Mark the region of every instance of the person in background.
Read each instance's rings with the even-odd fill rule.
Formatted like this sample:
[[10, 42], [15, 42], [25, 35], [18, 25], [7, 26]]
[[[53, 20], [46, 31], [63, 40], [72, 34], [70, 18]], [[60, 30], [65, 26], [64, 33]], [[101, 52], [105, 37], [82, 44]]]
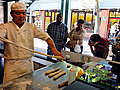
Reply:
[[114, 22], [114, 25], [111, 26], [111, 31], [110, 29], [111, 37], [112, 38], [114, 39], [115, 38], [115, 34], [117, 31], [117, 22]]
[[[116, 35], [116, 40], [115, 41], [112, 45], [112, 52], [113, 54], [112, 61], [115, 61], [120, 62], [120, 35], [118, 35], [117, 37]], [[112, 73], [117, 75], [116, 82], [119, 87], [120, 85], [120, 64], [114, 63], [109, 62], [110, 65], [112, 65], [112, 70], [111, 68]]]
[[67, 35], [70, 40], [71, 45], [70, 46], [70, 50], [71, 52], [75, 52], [74, 49], [77, 43], [78, 40], [79, 42], [78, 43], [80, 46], [80, 50], [81, 48], [80, 54], [82, 54], [83, 50], [83, 40], [85, 36], [86, 32], [84, 28], [83, 30], [83, 26], [84, 22], [82, 19], [79, 19], [77, 22], [77, 27], [72, 29], [68, 34], [69, 35]]
[[73, 29], [77, 27], [77, 23], [76, 21], [73, 25]]
[[3, 83], [3, 79], [4, 71], [4, 61], [3, 57], [4, 51], [4, 42], [1, 42], [0, 45], [0, 84]]
[[[91, 34], [89, 41], [88, 40], [88, 44], [90, 47], [91, 51], [93, 55], [94, 56], [102, 58], [105, 58], [106, 59], [108, 55], [109, 49], [109, 44], [107, 40], [99, 35], [100, 34], [93, 34], [92, 36]], [[93, 50], [93, 48], [94, 48], [94, 49]]]
[[[57, 21], [50, 24], [49, 25], [47, 29], [47, 32], [49, 35], [53, 40], [55, 44], [56, 48], [60, 53], [61, 51], [64, 47], [67, 40], [68, 29], [67, 26], [63, 23], [62, 22], [63, 18], [62, 14], [59, 13], [57, 16]], [[52, 55], [53, 55], [53, 54], [49, 46], [48, 45], [47, 54]], [[47, 57], [47, 59], [53, 59], [51, 57]]]
[[120, 35], [119, 31], [120, 33], [120, 20], [118, 26], [118, 31], [116, 31], [115, 36], [116, 37], [119, 33]]
[[[43, 40], [46, 41], [55, 56], [59, 56], [63, 57], [63, 55], [59, 52], [56, 49], [53, 41], [49, 35], [35, 25], [36, 24], [25, 22], [26, 16], [26, 8], [25, 4], [24, 4], [20, 2], [16, 2], [11, 5], [11, 11], [10, 13], [13, 19], [5, 24], [4, 23], [0, 25], [0, 37], [3, 37], [15, 43], [28, 48], [30, 49], [34, 49], [33, 40], [34, 38], [38, 38]], [[5, 60], [4, 73], [4, 78], [3, 82], [5, 82], [16, 78], [29, 73], [33, 71], [34, 71], [33, 61], [32, 60], [32, 56], [34, 56], [34, 53], [21, 48], [10, 44], [9, 43], [5, 43], [5, 47], [4, 56]]]

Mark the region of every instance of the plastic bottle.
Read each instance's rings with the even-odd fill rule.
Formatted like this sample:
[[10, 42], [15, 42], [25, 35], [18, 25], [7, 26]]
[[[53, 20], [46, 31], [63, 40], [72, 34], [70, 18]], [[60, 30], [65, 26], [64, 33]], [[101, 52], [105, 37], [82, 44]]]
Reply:
[[74, 65], [70, 68], [69, 72], [68, 85], [72, 83], [76, 78], [76, 67], [75, 69]]

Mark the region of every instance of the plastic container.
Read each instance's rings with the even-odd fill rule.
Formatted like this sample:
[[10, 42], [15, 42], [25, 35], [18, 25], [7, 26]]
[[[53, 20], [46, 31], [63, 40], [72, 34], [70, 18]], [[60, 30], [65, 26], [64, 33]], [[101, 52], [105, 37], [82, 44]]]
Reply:
[[70, 55], [66, 55], [66, 60], [70, 60]]
[[70, 68], [69, 72], [68, 85], [72, 83], [76, 78], [76, 67], [75, 69], [74, 65]]
[[77, 44], [75, 46], [74, 50], [76, 53], [80, 53], [81, 51], [80, 45], [79, 44], [79, 40], [77, 40]]

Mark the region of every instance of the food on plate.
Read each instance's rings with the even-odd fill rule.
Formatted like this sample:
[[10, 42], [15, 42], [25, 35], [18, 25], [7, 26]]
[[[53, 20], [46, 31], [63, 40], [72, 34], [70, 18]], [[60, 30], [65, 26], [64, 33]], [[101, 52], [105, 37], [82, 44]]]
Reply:
[[53, 81], [54, 80], [63, 75], [67, 73], [64, 71], [63, 71], [53, 77]]
[[51, 77], [63, 71], [63, 69], [62, 69], [58, 71], [50, 74], [47, 76]]
[[56, 71], [60, 69], [59, 67], [48, 71], [45, 71], [45, 74], [48, 74]]
[[70, 68], [71, 67], [70, 63], [68, 66], [67, 64], [67, 68]]

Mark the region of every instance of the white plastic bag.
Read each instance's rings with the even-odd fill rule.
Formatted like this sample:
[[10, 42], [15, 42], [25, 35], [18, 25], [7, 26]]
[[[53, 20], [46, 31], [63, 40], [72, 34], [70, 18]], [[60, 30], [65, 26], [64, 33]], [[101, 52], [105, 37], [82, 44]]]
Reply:
[[77, 40], [77, 43], [74, 49], [74, 50], [76, 53], [80, 53], [81, 51], [80, 45], [79, 44], [79, 40]]

